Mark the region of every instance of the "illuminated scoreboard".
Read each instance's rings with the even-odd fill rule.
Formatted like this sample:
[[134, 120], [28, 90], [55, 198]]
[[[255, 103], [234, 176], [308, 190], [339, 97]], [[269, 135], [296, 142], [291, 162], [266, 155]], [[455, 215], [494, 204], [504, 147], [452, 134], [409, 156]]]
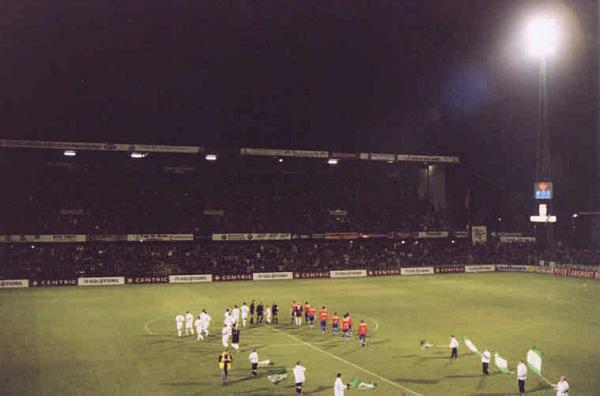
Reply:
[[553, 183], [551, 182], [538, 182], [534, 183], [534, 196], [536, 200], [549, 200], [553, 198]]

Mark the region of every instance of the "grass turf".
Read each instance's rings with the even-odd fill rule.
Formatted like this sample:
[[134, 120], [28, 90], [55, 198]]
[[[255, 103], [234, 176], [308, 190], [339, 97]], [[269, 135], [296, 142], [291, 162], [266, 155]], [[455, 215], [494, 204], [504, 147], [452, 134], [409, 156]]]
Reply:
[[[600, 297], [600, 282], [531, 274], [508, 274], [494, 273], [403, 277], [168, 285], [142, 285], [118, 287], [46, 288], [0, 291], [0, 394], [11, 395], [294, 395], [291, 377], [276, 386], [267, 381], [264, 371], [258, 379], [251, 378], [247, 355], [256, 346], [261, 359], [271, 358], [277, 363], [291, 368], [298, 359], [307, 367], [306, 395], [330, 395], [337, 371], [349, 382], [354, 377], [375, 380], [379, 385], [373, 395], [411, 395], [407, 388], [421, 395], [510, 395], [517, 391], [515, 376], [499, 374], [492, 364], [490, 377], [482, 377], [479, 358], [471, 353], [461, 344], [458, 361], [450, 361], [448, 348], [419, 349], [419, 341], [424, 338], [434, 344], [447, 344], [450, 334], [469, 336], [479, 348], [497, 349], [512, 367], [535, 344], [544, 352], [544, 375], [554, 383], [560, 374], [568, 375], [573, 395], [600, 394]], [[228, 386], [221, 387], [217, 358], [221, 350], [220, 337], [224, 307], [253, 299], [279, 303], [281, 308], [280, 325], [274, 329], [265, 325], [242, 330], [240, 354], [233, 352], [234, 366]], [[360, 348], [355, 335], [349, 343], [329, 334], [322, 337], [317, 328], [292, 329], [289, 325], [289, 305], [292, 299], [327, 306], [331, 312], [352, 312], [355, 323], [366, 318], [370, 331], [367, 348]], [[175, 313], [191, 310], [195, 313], [205, 307], [213, 318], [209, 342], [197, 342], [191, 337], [176, 338]], [[551, 395], [553, 391], [530, 371], [527, 386], [532, 395]]]

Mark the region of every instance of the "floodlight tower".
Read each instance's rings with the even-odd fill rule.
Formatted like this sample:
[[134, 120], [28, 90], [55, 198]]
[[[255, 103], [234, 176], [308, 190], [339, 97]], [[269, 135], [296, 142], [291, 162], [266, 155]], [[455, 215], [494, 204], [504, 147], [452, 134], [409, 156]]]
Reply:
[[551, 224], [556, 221], [556, 217], [548, 215], [552, 209], [553, 187], [551, 176], [550, 146], [548, 129], [547, 86], [547, 60], [555, 54], [559, 39], [559, 30], [557, 22], [553, 17], [542, 15], [531, 18], [526, 28], [525, 35], [527, 49], [530, 55], [539, 61], [538, 110], [535, 182], [534, 200], [539, 212], [537, 216], [531, 216], [530, 221], [536, 223], [544, 223], [545, 235], [537, 233], [536, 237], [546, 244], [552, 244], [553, 234]]

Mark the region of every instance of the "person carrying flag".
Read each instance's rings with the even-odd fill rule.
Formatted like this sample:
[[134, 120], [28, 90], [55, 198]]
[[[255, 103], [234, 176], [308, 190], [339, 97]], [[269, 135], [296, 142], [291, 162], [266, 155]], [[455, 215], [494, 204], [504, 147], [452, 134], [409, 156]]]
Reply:
[[327, 323], [328, 317], [329, 316], [328, 311], [325, 306], [321, 306], [323, 307], [319, 313], [319, 317], [320, 323], [321, 334], [325, 334], [326, 330]]
[[525, 392], [525, 383], [527, 376], [527, 368], [523, 361], [524, 360], [519, 360], [519, 364], [517, 366], [517, 377], [518, 383], [519, 393], [521, 396], [526, 393]]
[[358, 325], [358, 329], [359, 341], [362, 347], [365, 347], [366, 343], [367, 331], [368, 331], [366, 323], [362, 319]]
[[336, 335], [338, 331], [340, 322], [340, 319], [336, 312], [334, 312], [331, 320], [332, 324], [332, 331], [334, 335]]
[[459, 344], [457, 340], [454, 335], [451, 335], [451, 338], [449, 346], [451, 349], [451, 359], [457, 359], [458, 355], [457, 354]]
[[485, 375], [489, 375], [489, 364], [491, 359], [491, 355], [490, 351], [486, 348], [481, 355], [482, 369], [483, 374]]
[[565, 376], [561, 376], [559, 382], [555, 385], [552, 386], [557, 390], [556, 396], [568, 396], [569, 386], [567, 379]]

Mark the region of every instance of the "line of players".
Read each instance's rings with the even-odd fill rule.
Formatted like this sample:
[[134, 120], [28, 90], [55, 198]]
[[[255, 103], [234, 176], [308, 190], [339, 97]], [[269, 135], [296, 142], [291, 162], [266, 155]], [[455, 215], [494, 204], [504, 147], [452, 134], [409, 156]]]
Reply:
[[[304, 305], [299, 304], [294, 300], [291, 305], [291, 321], [294, 326], [298, 328], [302, 326], [302, 316], [304, 311], [304, 322], [313, 328], [317, 313], [314, 307], [306, 301]], [[349, 340], [353, 330], [353, 320], [350, 314], [347, 312], [340, 317], [335, 311], [331, 317], [331, 326], [333, 335], [337, 335], [341, 327], [342, 337], [345, 341]], [[322, 307], [318, 314], [321, 334], [327, 333], [327, 326], [329, 318], [329, 312], [325, 306]], [[366, 338], [368, 330], [365, 321], [361, 320], [357, 329], [361, 346], [366, 346]]]
[[[264, 321], [268, 324], [278, 323], [278, 304], [268, 305], [265, 311], [263, 303], [256, 304], [253, 299], [249, 307], [244, 301], [240, 309], [236, 304], [232, 310], [226, 309], [224, 316], [224, 325], [222, 331], [222, 344], [227, 349], [230, 338], [233, 349], [239, 350], [239, 339], [240, 335], [239, 324], [246, 327], [250, 318], [250, 324], [258, 324]], [[177, 314], [176, 319], [178, 337], [182, 337], [185, 323], [185, 336], [194, 335], [194, 326], [196, 329], [197, 341], [203, 340], [208, 337], [211, 318], [204, 308], [195, 321], [193, 316], [188, 310], [185, 315]], [[303, 324], [303, 313], [304, 315], [304, 323], [313, 328], [317, 316], [316, 309], [306, 301], [304, 305], [299, 304], [294, 300], [291, 305], [291, 324], [299, 329]], [[340, 316], [335, 311], [331, 317], [331, 327], [333, 335], [337, 335], [341, 328], [342, 338], [347, 341], [353, 333], [353, 319], [348, 312]], [[326, 334], [329, 320], [329, 311], [323, 305], [318, 314], [321, 334]], [[358, 327], [359, 342], [364, 348], [368, 330], [365, 321], [361, 320]]]

